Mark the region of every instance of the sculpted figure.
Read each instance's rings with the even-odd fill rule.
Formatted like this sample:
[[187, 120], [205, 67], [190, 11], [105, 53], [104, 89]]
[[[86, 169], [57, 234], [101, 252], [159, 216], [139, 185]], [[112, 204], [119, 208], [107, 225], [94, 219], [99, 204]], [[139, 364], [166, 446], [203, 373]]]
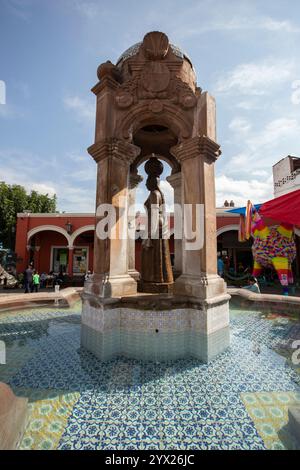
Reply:
[[159, 186], [159, 177], [163, 170], [163, 165], [157, 158], [153, 157], [145, 164], [145, 170], [148, 175], [146, 186], [150, 193], [148, 198], [145, 202], [145, 206], [147, 214], [147, 238], [143, 240], [142, 247], [141, 280], [141, 290], [145, 292], [169, 292], [170, 288], [173, 283], [173, 278], [169, 246], [167, 221], [164, 196]]

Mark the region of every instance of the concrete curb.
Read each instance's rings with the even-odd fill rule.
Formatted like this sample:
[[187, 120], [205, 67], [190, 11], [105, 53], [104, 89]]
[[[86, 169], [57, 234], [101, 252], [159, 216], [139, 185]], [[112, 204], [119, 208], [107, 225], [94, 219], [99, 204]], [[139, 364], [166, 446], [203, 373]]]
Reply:
[[11, 388], [6, 384], [0, 382], [0, 450], [15, 450], [23, 435], [28, 415], [28, 399], [15, 396]]
[[29, 293], [27, 294], [22, 293], [3, 295], [0, 296], [0, 312], [2, 311], [13, 310], [21, 308], [31, 308], [44, 305], [67, 306], [71, 306], [80, 299], [83, 288], [82, 287], [78, 288], [69, 287], [61, 290], [58, 293], [54, 292]]
[[255, 293], [245, 289], [228, 288], [226, 292], [231, 295], [232, 299], [239, 298], [249, 303], [254, 307], [266, 309], [273, 311], [291, 313], [300, 313], [300, 297], [288, 296], [272, 294], [261, 294]]

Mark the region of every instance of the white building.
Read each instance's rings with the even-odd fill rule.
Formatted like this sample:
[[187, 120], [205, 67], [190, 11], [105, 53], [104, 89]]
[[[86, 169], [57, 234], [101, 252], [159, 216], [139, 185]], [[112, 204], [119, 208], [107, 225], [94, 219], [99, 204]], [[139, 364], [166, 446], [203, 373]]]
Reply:
[[287, 156], [281, 160], [273, 166], [274, 197], [281, 196], [295, 190], [300, 189], [300, 158], [292, 156]]

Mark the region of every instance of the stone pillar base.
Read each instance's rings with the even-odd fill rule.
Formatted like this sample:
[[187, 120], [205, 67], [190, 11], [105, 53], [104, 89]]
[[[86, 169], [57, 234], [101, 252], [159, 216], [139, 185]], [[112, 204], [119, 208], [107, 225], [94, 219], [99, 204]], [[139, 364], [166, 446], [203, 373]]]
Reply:
[[163, 293], [173, 293], [173, 289], [174, 283], [162, 283], [148, 282], [141, 280], [138, 283], [138, 291], [142, 293], [152, 293], [156, 294]]
[[140, 279], [140, 273], [136, 270], [134, 269], [130, 269], [129, 268], [128, 273], [134, 280], [138, 282]]
[[175, 280], [174, 287], [174, 295], [191, 297], [199, 299], [216, 299], [220, 296], [225, 295], [229, 301], [230, 297], [227, 293], [226, 283], [220, 276], [216, 275], [207, 275], [199, 276], [186, 274], [182, 274]]
[[149, 361], [168, 361], [182, 358], [195, 357], [206, 364], [229, 346], [229, 306], [227, 297], [218, 302], [212, 301], [191, 302], [186, 298], [180, 298], [170, 295], [157, 294], [129, 296], [118, 299], [102, 299], [92, 294], [83, 293], [83, 300], [81, 345], [91, 352], [100, 360], [107, 361], [117, 356], [121, 356]]
[[0, 450], [12, 450], [16, 449], [23, 435], [27, 419], [28, 409], [27, 411], [28, 399], [26, 398], [22, 398], [16, 397], [9, 386], [3, 383], [0, 383]]
[[137, 283], [131, 275], [127, 274], [118, 276], [114, 276], [106, 277], [102, 275], [94, 274], [90, 279], [85, 282], [84, 287], [84, 292], [95, 295], [99, 297], [106, 298], [118, 298], [124, 296], [137, 294]]

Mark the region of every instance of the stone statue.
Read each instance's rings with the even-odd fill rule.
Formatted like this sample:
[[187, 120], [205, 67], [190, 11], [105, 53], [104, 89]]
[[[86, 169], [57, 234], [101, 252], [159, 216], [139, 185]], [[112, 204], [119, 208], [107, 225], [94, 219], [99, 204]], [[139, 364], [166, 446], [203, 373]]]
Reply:
[[159, 177], [163, 170], [163, 165], [156, 157], [152, 157], [147, 162], [145, 166], [145, 170], [148, 175], [146, 186], [150, 193], [148, 198], [145, 202], [145, 206], [147, 214], [147, 238], [143, 239], [142, 248], [141, 275], [140, 290], [144, 292], [169, 292], [172, 290], [173, 278], [169, 246], [167, 221], [164, 196], [159, 187]]

